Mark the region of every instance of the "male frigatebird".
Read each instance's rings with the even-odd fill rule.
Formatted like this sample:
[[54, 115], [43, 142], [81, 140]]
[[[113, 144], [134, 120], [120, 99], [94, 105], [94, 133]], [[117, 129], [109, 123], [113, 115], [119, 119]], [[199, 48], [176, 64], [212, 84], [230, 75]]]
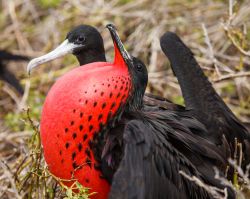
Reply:
[[17, 62], [22, 61], [28, 61], [29, 59], [29, 57], [20, 55], [16, 55], [4, 50], [0, 50], [0, 79], [1, 79], [6, 82], [12, 86], [21, 94], [24, 92], [22, 87], [19, 82], [16, 78], [14, 74], [8, 70], [7, 66], [5, 64], [6, 61], [13, 61]]
[[[213, 198], [204, 189], [189, 181], [178, 173], [180, 169], [189, 175], [194, 175], [212, 185], [223, 187], [210, 175], [214, 164], [225, 165], [225, 160], [215, 145], [201, 136], [207, 133], [205, 127], [197, 120], [188, 115], [185, 111], [166, 111], [161, 107], [143, 106], [142, 99], [147, 83], [147, 73], [145, 65], [137, 59], [131, 57], [125, 50], [113, 26], [109, 25], [109, 29], [113, 38], [115, 47], [115, 59], [114, 64], [103, 62], [96, 62], [75, 69], [59, 79], [52, 88], [47, 96], [43, 110], [41, 122], [41, 134], [45, 157], [51, 172], [58, 177], [69, 179], [73, 176], [81, 182], [84, 186], [91, 187], [93, 191], [98, 191], [96, 198], [106, 198], [109, 191], [109, 176], [113, 177], [110, 198]], [[44, 56], [32, 60], [28, 66], [28, 70], [40, 64], [70, 52], [80, 56], [85, 52], [86, 42], [93, 34], [84, 32], [85, 28], [82, 26], [69, 33], [66, 40], [54, 51]], [[91, 49], [91, 53], [96, 53], [96, 49]], [[70, 36], [75, 39], [69, 41]], [[107, 178], [100, 178], [100, 174]], [[91, 28], [93, 32], [97, 30]]]
[[[187, 110], [189, 114], [197, 119], [207, 128], [207, 132], [202, 136], [214, 143], [224, 151], [226, 158], [233, 157], [236, 138], [243, 146], [243, 163], [244, 167], [250, 163], [250, 134], [247, 130], [227, 106], [219, 96], [209, 82], [203, 72], [194, 58], [192, 53], [174, 33], [166, 33], [166, 35], [161, 38], [161, 46], [163, 51], [169, 59], [173, 70], [180, 84], [186, 106], [185, 108], [175, 104], [163, 98], [149, 94], [145, 94], [143, 106], [157, 106], [161, 109], [176, 110]], [[85, 25], [80, 25], [67, 34], [67, 41], [71, 44], [77, 45], [83, 43], [85, 47], [75, 48], [71, 51], [77, 58], [81, 66], [82, 65], [94, 62], [101, 62], [106, 61], [104, 47], [102, 38], [99, 32], [93, 27]], [[47, 57], [41, 59], [42, 62], [47, 61]], [[51, 57], [55, 58], [62, 54], [57, 55]]]

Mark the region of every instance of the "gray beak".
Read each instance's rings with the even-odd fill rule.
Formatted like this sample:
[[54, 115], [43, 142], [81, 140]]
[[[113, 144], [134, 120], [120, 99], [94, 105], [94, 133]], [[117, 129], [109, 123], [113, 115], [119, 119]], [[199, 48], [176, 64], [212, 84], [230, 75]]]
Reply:
[[82, 45], [71, 43], [67, 39], [61, 43], [57, 48], [47, 54], [43, 55], [43, 56], [32, 59], [27, 66], [27, 71], [29, 75], [31, 71], [31, 70], [36, 67], [42, 64], [53, 60], [63, 56], [67, 54], [71, 54], [76, 49], [83, 47], [83, 45]]
[[113, 24], [109, 24], [105, 26], [107, 27], [110, 32], [111, 36], [113, 40], [117, 46], [123, 58], [128, 65], [129, 63], [127, 62], [132, 62], [132, 59], [130, 55], [125, 48], [116, 30], [116, 28]]

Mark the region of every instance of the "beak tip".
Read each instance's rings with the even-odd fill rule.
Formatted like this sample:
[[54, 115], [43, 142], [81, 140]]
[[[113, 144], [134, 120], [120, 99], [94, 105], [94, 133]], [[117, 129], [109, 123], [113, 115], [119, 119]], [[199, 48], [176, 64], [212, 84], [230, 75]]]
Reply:
[[32, 69], [39, 65], [40, 65], [39, 62], [39, 60], [38, 62], [36, 57], [35, 59], [33, 59], [28, 63], [26, 71], [28, 74], [29, 76], [31, 73]]
[[106, 25], [106, 29], [107, 28], [110, 30], [117, 30], [114, 24], [110, 23]]
[[27, 72], [29, 76], [33, 67], [32, 66], [32, 62], [28, 62], [30, 63], [27, 65], [26, 73]]
[[29, 75], [30, 75], [31, 70], [27, 67], [26, 73]]
[[75, 48], [79, 48], [79, 45], [76, 45], [72, 43], [69, 43], [68, 39], [67, 39], [63, 42], [56, 48], [50, 52], [42, 56], [35, 58], [31, 60], [30, 61], [27, 66], [27, 72], [30, 76], [31, 70], [32, 70], [38, 66], [47, 62], [51, 61], [55, 59], [63, 56], [69, 53], [72, 53]]

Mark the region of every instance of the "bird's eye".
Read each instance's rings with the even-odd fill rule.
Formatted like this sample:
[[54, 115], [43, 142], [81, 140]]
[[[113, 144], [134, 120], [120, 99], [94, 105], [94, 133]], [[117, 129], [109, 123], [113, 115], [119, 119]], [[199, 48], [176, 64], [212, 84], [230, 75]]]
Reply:
[[84, 42], [85, 41], [85, 37], [82, 35], [81, 35], [77, 37], [76, 42], [78, 44], [80, 44]]
[[141, 64], [137, 64], [137, 70], [141, 71], [143, 67]]

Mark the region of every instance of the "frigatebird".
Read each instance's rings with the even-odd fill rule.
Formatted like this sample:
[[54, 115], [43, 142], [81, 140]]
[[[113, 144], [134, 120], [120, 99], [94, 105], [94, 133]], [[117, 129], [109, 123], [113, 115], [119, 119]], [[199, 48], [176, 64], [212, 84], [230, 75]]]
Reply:
[[[170, 61], [172, 69], [178, 80], [182, 91], [186, 107], [177, 105], [166, 99], [150, 94], [145, 94], [143, 99], [144, 101], [143, 106], [156, 106], [161, 109], [174, 110], [178, 111], [182, 110], [186, 110], [194, 117], [202, 123], [207, 129], [207, 133], [202, 136], [214, 143], [224, 151], [227, 158], [234, 156], [235, 139], [243, 145], [243, 165], [244, 167], [250, 163], [250, 133], [227, 106], [216, 92], [207, 78], [194, 58], [192, 53], [178, 37], [178, 36], [172, 33], [168, 32], [167, 35], [163, 36], [160, 43], [163, 51]], [[67, 42], [77, 44], [84, 43], [84, 47], [79, 48], [75, 48], [72, 52], [77, 58], [81, 66], [82, 65], [94, 62], [105, 62], [106, 60], [103, 40], [99, 32], [93, 27], [86, 25], [82, 25], [75, 28], [67, 34]], [[45, 57], [43, 61], [49, 61]]]
[[[212, 165], [225, 165], [226, 160], [223, 155], [213, 143], [200, 135], [207, 134], [205, 126], [196, 119], [190, 116], [185, 110], [179, 111], [164, 110], [162, 106], [144, 106], [143, 97], [147, 83], [147, 73], [145, 65], [137, 59], [130, 56], [125, 50], [113, 26], [108, 26], [114, 41], [115, 51], [115, 59], [114, 64], [103, 62], [96, 62], [85, 65], [72, 71], [59, 79], [52, 88], [47, 96], [43, 110], [41, 124], [41, 134], [46, 160], [52, 173], [60, 178], [70, 178], [74, 176], [85, 186], [89, 187], [98, 192], [97, 198], [107, 198], [110, 189], [108, 181], [112, 184], [109, 198], [213, 198], [204, 189], [189, 181], [179, 174], [180, 169], [190, 175], [194, 175], [212, 185], [222, 187], [212, 176]], [[69, 33], [65, 41], [54, 51], [44, 56], [32, 60], [28, 66], [28, 70], [40, 64], [70, 52], [79, 56], [87, 49], [85, 43], [94, 34], [90, 34], [86, 37], [84, 26], [80, 26], [81, 31], [76, 29]], [[69, 41], [70, 36], [75, 39]], [[96, 49], [91, 49], [92, 54]]]
[[16, 55], [9, 52], [5, 50], [0, 50], [0, 79], [1, 79], [9, 84], [15, 88], [18, 93], [23, 94], [23, 89], [19, 82], [16, 78], [14, 74], [8, 70], [8, 69], [5, 63], [7, 61], [13, 61], [17, 62], [22, 61], [28, 61], [29, 59], [29, 57], [21, 55]]

